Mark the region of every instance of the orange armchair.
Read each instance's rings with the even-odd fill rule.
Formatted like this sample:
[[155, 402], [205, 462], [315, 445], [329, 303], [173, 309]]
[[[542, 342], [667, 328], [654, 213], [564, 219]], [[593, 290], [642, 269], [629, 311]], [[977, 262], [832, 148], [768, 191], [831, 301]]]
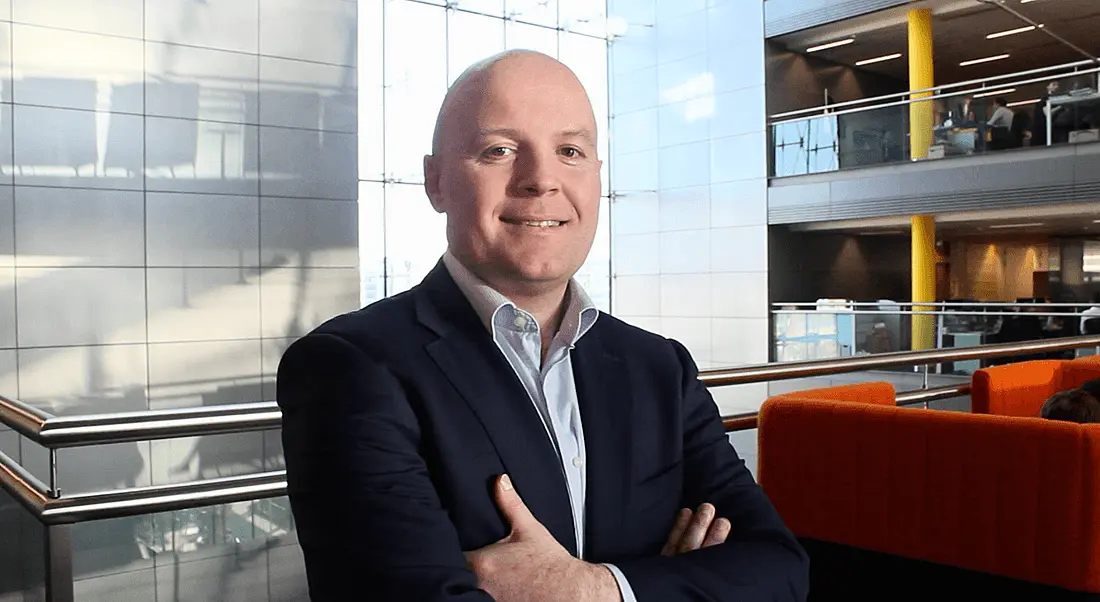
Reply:
[[972, 378], [972, 413], [1024, 417], [1037, 417], [1044, 402], [1055, 393], [1077, 387], [1088, 381], [1100, 378], [1100, 361], [1085, 358], [1071, 361], [1055, 360], [1030, 361], [987, 368], [975, 372]]

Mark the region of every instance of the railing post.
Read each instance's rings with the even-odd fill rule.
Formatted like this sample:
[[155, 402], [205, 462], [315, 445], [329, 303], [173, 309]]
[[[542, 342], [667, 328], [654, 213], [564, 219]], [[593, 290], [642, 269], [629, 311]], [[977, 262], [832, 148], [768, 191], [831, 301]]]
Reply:
[[45, 527], [46, 532], [45, 551], [45, 596], [46, 602], [74, 602], [71, 525], [49, 525]]

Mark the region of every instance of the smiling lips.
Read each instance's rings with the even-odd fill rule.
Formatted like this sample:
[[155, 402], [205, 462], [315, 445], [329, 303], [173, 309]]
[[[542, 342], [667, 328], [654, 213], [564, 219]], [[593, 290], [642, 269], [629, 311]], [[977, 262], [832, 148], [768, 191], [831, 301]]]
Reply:
[[506, 218], [502, 217], [501, 220], [508, 224], [525, 226], [537, 228], [548, 228], [557, 227], [563, 225], [568, 222], [561, 220], [542, 220], [515, 218]]

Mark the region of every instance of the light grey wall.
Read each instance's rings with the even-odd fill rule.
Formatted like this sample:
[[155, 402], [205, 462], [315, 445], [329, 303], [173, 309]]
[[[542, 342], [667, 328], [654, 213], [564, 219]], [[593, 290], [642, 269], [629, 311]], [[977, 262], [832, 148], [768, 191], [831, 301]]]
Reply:
[[[288, 342], [327, 317], [358, 306], [356, 2], [345, 0], [236, 0], [225, 2], [182, 0], [6, 0], [0, 4], [0, 316], [0, 392], [58, 414], [93, 413], [270, 400], [277, 360]], [[304, 585], [292, 538], [286, 502], [276, 501], [79, 525], [73, 529], [78, 600], [170, 599], [176, 562], [188, 565], [178, 573], [218, 588], [233, 570], [234, 553], [263, 570], [235, 586], [250, 599], [300, 599]], [[61, 451], [60, 487], [68, 493], [137, 485], [155, 485], [280, 467], [278, 434], [258, 433]], [[0, 448], [44, 479], [47, 472], [47, 453], [10, 432], [0, 432]], [[10, 591], [22, 568], [4, 562], [0, 581]], [[299, 578], [267, 581], [269, 562]]]
[[[612, 298], [614, 314], [635, 324], [684, 342], [702, 368], [768, 361], [768, 348], [765, 83], [762, 0], [611, 0], [608, 18], [620, 18], [628, 24], [627, 32], [611, 44], [609, 75], [611, 80]], [[764, 386], [719, 389], [715, 394], [723, 412], [756, 409], [767, 394]]]

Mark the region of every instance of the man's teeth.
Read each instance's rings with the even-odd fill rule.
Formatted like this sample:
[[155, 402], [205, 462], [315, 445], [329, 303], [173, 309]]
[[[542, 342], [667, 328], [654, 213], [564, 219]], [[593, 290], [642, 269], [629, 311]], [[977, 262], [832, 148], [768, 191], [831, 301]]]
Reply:
[[538, 221], [522, 220], [524, 221], [519, 221], [519, 223], [526, 226], [537, 227], [553, 227], [561, 225], [562, 222], [553, 220], [544, 220]]

